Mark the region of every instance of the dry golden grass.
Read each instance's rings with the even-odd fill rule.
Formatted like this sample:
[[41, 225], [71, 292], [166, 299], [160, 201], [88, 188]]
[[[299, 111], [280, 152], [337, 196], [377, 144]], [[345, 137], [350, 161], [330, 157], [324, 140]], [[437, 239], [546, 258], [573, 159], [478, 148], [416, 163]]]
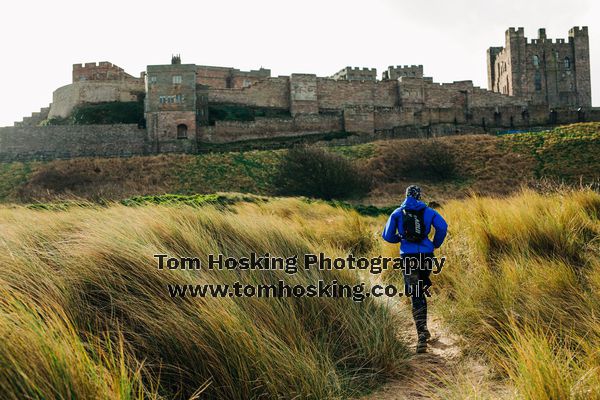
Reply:
[[[438, 279], [440, 297], [435, 302], [442, 309], [446, 321], [465, 337], [470, 350], [478, 354], [485, 354], [493, 365], [497, 365], [515, 387], [520, 399], [600, 399], [600, 318], [600, 194], [589, 190], [571, 191], [544, 195], [528, 191], [507, 199], [473, 198], [463, 201], [451, 201], [441, 211], [448, 219], [451, 229], [445, 253], [448, 257], [448, 269]], [[456, 386], [457, 393], [468, 393], [468, 388]]]
[[290, 199], [261, 204], [242, 204], [230, 211], [205, 208], [155, 206], [129, 207], [122, 206], [71, 208], [67, 211], [35, 211], [20, 207], [0, 208], [0, 264], [3, 268], [0, 284], [3, 299], [0, 306], [0, 388], [10, 398], [79, 399], [190, 398], [200, 391], [204, 397], [226, 399], [279, 398], [342, 398], [370, 388], [402, 371], [401, 360], [407, 357], [406, 349], [396, 336], [398, 321], [386, 306], [367, 299], [363, 304], [346, 299], [169, 298], [166, 284], [231, 283], [238, 279], [246, 283], [270, 283], [282, 278], [289, 284], [314, 282], [318, 279], [355, 283], [359, 277], [347, 271], [325, 272], [300, 270], [295, 276], [283, 272], [187, 271], [158, 270], [153, 254], [164, 253], [175, 256], [198, 255], [205, 263], [208, 253], [221, 253], [233, 257], [246, 256], [251, 252], [291, 255], [324, 251], [334, 256], [359, 248], [368, 253], [377, 243], [361, 224], [368, 221], [351, 212]]
[[[71, 208], [66, 211], [36, 211], [17, 206], [0, 208], [0, 293], [0, 389], [10, 398], [107, 398], [111, 399], [188, 398], [197, 395], [215, 398], [343, 398], [360, 393], [403, 371], [407, 348], [397, 339], [398, 317], [380, 302], [367, 301], [361, 304], [333, 299], [171, 299], [166, 292], [167, 283], [229, 283], [241, 277], [245, 282], [268, 283], [282, 277], [291, 284], [312, 282], [319, 277], [353, 283], [364, 278], [347, 271], [328, 272], [303, 271], [297, 274], [220, 271], [158, 271], [152, 254], [165, 253], [177, 256], [222, 253], [237, 257], [253, 252], [287, 255], [322, 251], [331, 255], [355, 254], [397, 256], [397, 245], [383, 245], [378, 236], [385, 218], [368, 218], [318, 202], [310, 203], [291, 198], [233, 205], [227, 209], [148, 205]], [[509, 398], [536, 399], [600, 399], [600, 194], [589, 190], [564, 190], [560, 192], [541, 194], [526, 190], [507, 198], [474, 197], [449, 202], [440, 210], [450, 224], [449, 238], [438, 254], [449, 257], [443, 273], [435, 278], [434, 310], [440, 310], [447, 323], [464, 337], [468, 352], [484, 356], [514, 392]], [[444, 378], [445, 386], [430, 396], [442, 399], [495, 399], [494, 384], [463, 375]], [[392, 272], [385, 278], [397, 282], [401, 277]]]
[[[509, 151], [502, 146], [502, 139], [495, 136], [483, 135], [463, 135], [436, 139], [453, 154], [456, 162], [457, 179], [437, 181], [419, 180], [419, 184], [428, 197], [438, 202], [444, 202], [451, 199], [468, 197], [471, 193], [478, 193], [484, 195], [506, 195], [519, 190], [520, 186], [526, 183], [534, 177], [535, 158], [531, 155], [517, 152]], [[399, 174], [394, 181], [385, 183], [379, 176], [376, 180], [377, 185], [370, 195], [368, 203], [380, 205], [389, 205], [400, 201], [407, 186], [415, 183], [415, 179], [407, 178]], [[377, 143], [380, 148], [379, 153], [386, 153], [385, 148], [396, 146], [409, 149], [422, 143], [424, 139], [405, 139], [381, 142]], [[374, 165], [382, 161], [375, 158]]]

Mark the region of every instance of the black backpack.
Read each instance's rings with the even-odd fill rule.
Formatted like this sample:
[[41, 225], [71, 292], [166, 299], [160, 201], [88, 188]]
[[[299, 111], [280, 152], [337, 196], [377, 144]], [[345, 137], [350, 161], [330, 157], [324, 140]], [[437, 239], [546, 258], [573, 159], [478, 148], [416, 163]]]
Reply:
[[419, 210], [411, 210], [403, 209], [403, 229], [402, 238], [410, 242], [420, 243], [424, 239], [427, 237], [426, 233], [426, 228], [424, 220], [424, 212], [426, 208]]

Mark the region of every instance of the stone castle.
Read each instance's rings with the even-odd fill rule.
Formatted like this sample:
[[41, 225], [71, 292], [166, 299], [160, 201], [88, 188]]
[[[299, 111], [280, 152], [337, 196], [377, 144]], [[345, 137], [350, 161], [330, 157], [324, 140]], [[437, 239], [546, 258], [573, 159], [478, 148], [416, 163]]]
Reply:
[[[385, 137], [437, 136], [467, 132], [490, 132], [581, 121], [600, 120], [600, 109], [591, 107], [589, 40], [587, 27], [574, 27], [569, 31], [568, 39], [548, 39], [544, 29], [539, 29], [537, 39], [526, 39], [523, 28], [506, 30], [505, 47], [492, 47], [487, 50], [488, 90], [477, 87], [470, 80], [439, 84], [424, 75], [423, 65], [389, 66], [378, 80], [376, 68], [346, 67], [329, 77], [319, 77], [313, 74], [295, 74], [273, 77], [269, 69], [242, 71], [232, 68], [182, 64], [180, 56], [173, 56], [170, 64], [150, 66], [136, 78], [110, 62], [74, 64], [72, 83], [56, 90], [51, 105], [12, 127], [0, 128], [0, 160], [61, 158], [84, 156], [123, 156], [175, 152], [196, 153], [213, 144], [234, 143], [286, 137], [306, 137], [341, 132], [362, 141]], [[84, 104], [139, 101], [144, 98], [144, 115], [139, 124], [97, 125], [58, 125], [38, 126], [43, 120], [69, 117], [75, 108]], [[228, 111], [244, 111], [245, 118], [221, 118]]]

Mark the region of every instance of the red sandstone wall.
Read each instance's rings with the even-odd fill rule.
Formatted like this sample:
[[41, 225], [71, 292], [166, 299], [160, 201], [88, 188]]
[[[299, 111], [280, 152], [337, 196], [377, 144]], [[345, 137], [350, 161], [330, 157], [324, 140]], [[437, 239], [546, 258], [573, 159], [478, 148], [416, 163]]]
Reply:
[[141, 79], [128, 74], [121, 68], [109, 62], [101, 62], [97, 63], [93, 62], [94, 63], [78, 64], [73, 64], [72, 79], [73, 83], [81, 81], [88, 81], [92, 80], [101, 81], [116, 81], [126, 80], [133, 81], [140, 81]]
[[211, 103], [245, 104], [250, 106], [265, 107], [290, 108], [289, 77], [279, 77], [263, 80], [247, 88], [237, 89], [219, 89], [209, 88], [208, 95], [208, 101]]
[[311, 114], [312, 115], [301, 115], [294, 118], [285, 119], [263, 118], [259, 118], [255, 121], [249, 122], [227, 121], [217, 121], [214, 126], [206, 126], [198, 128], [200, 140], [208, 142], [221, 143], [231, 142], [245, 140], [271, 138], [276, 137], [295, 136], [311, 134], [334, 132], [342, 130], [342, 122], [339, 116]]
[[229, 88], [236, 89], [240, 89], [255, 84], [261, 80], [268, 79], [270, 76], [270, 70], [254, 71], [241, 71], [233, 68], [206, 66], [197, 66], [196, 75], [196, 83], [209, 86], [215, 89], [225, 89]]
[[342, 109], [347, 106], [373, 106], [374, 101], [375, 87], [376, 83], [369, 81], [338, 81], [326, 78], [317, 78], [318, 99], [319, 109]]
[[346, 132], [357, 133], [363, 133], [370, 134], [374, 133], [374, 113], [372, 107], [358, 107], [354, 108], [346, 108], [343, 113], [344, 119], [344, 129]]

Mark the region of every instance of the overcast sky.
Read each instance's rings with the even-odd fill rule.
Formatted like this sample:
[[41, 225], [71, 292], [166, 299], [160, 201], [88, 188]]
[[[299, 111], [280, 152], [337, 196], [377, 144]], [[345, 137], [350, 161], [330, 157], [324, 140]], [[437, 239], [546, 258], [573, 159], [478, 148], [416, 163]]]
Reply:
[[571, 26], [588, 25], [590, 32], [593, 104], [600, 107], [600, 5], [598, 0], [396, 0], [342, 1], [316, 0], [289, 1], [283, 0], [198, 1], [168, 0], [38, 1], [20, 0], [0, 2], [0, 47], [2, 55], [0, 70], [0, 126], [10, 125], [51, 102], [53, 90], [71, 82], [72, 64], [96, 61], [111, 61], [136, 77], [149, 64], [168, 64], [172, 53], [181, 53], [183, 63], [233, 67], [244, 69], [270, 68], [273, 76], [302, 72], [328, 76], [345, 66], [376, 67], [379, 79], [387, 65], [423, 64], [426, 76], [432, 76], [437, 83], [471, 79], [478, 86], [487, 87], [485, 51], [488, 47], [504, 45], [504, 31], [511, 26], [523, 26], [527, 37], [535, 38], [539, 27], [546, 27], [548, 38], [567, 38]]

